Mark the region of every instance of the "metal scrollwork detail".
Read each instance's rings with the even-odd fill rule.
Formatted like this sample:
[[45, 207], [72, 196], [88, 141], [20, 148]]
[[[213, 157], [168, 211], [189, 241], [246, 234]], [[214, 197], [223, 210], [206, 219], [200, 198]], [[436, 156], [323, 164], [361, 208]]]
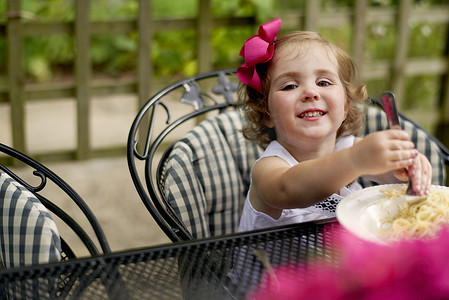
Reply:
[[188, 82], [183, 84], [183, 86], [185, 90], [181, 99], [181, 102], [184, 103], [189, 104], [193, 106], [195, 110], [199, 110], [205, 106], [205, 101], [196, 82], [197, 81], [190, 81]]

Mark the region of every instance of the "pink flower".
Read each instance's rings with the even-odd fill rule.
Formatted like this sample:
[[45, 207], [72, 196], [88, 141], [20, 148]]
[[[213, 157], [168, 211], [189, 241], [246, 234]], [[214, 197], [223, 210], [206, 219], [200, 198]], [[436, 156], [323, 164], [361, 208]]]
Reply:
[[[322, 263], [317, 263], [308, 267], [314, 269], [313, 280], [305, 282], [299, 279], [303, 277], [303, 274], [308, 272], [304, 265], [298, 266], [282, 266], [276, 269], [275, 276], [271, 276], [266, 273], [261, 285], [255, 289], [254, 293], [250, 295], [249, 299], [261, 299], [270, 300], [281, 299], [285, 300], [306, 299], [342, 299], [343, 292], [339, 286], [335, 285], [328, 285], [336, 280], [334, 270], [327, 265]], [[327, 285], [327, 289], [322, 287]]]
[[276, 268], [272, 277], [266, 274], [260, 285], [249, 295], [249, 299], [284, 299], [288, 300], [299, 299], [360, 299], [364, 300], [385, 299], [399, 300], [428, 299], [449, 299], [449, 229], [442, 229], [436, 237], [428, 240], [403, 240], [390, 245], [381, 245], [364, 241], [345, 231], [339, 233], [336, 242], [340, 254], [339, 267], [320, 260], [300, 265], [287, 265]]

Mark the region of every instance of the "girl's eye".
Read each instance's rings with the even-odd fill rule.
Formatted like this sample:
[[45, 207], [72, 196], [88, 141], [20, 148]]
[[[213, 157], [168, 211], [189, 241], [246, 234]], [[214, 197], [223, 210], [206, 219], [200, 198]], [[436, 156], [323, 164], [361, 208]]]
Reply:
[[292, 84], [289, 84], [283, 87], [282, 88], [281, 90], [285, 91], [292, 90], [296, 88], [296, 85]]
[[322, 80], [323, 81], [319, 81], [317, 84], [317, 86], [324, 87], [331, 85], [332, 84], [328, 81]]

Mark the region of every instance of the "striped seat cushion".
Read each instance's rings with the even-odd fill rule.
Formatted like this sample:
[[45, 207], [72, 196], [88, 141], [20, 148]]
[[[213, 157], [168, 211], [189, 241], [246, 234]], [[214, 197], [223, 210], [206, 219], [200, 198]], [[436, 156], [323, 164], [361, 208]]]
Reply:
[[0, 253], [4, 266], [8, 268], [47, 263], [61, 260], [61, 250], [60, 237], [55, 222], [41, 202], [28, 190], [4, 172], [0, 171], [0, 214], [1, 218], [0, 235], [1, 248]]
[[[432, 180], [432, 184], [439, 185], [444, 185], [446, 176], [444, 159], [441, 157], [438, 145], [429, 138], [429, 133], [415, 126], [412, 122], [402, 119], [400, 121], [403, 129], [408, 132], [417, 149], [428, 158], [432, 165], [433, 169]], [[387, 119], [385, 113], [377, 107], [369, 106], [366, 111], [366, 125], [365, 130], [362, 135], [363, 136], [376, 131], [387, 129], [389, 128]], [[365, 187], [375, 185], [375, 183], [365, 179], [359, 179], [360, 183]]]
[[262, 149], [255, 144], [246, 140], [241, 133], [242, 123], [242, 118], [238, 111], [231, 110], [204, 121], [194, 128], [182, 139], [177, 142], [166, 164], [165, 191], [168, 202], [195, 238], [200, 238], [230, 233], [237, 231], [240, 216], [249, 185], [249, 176], [250, 170], [256, 158], [262, 153]]

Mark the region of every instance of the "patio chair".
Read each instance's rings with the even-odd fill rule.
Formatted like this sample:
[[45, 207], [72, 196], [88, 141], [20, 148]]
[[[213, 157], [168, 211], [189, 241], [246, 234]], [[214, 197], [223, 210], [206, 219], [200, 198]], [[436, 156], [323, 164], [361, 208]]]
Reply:
[[[254, 162], [263, 150], [254, 143], [247, 141], [240, 132], [245, 121], [239, 112], [236, 92], [238, 83], [234, 70], [221, 70], [192, 77], [176, 83], [162, 90], [150, 99], [139, 111], [131, 127], [128, 139], [127, 151], [128, 165], [135, 186], [144, 204], [166, 235], [173, 241], [196, 239], [236, 232], [242, 208], [249, 186], [249, 173]], [[449, 151], [431, 135], [412, 121], [402, 116], [403, 127], [410, 133], [419, 150], [428, 156], [434, 167], [433, 184], [445, 184], [445, 163], [448, 163]], [[388, 127], [384, 113], [374, 105], [366, 107], [367, 123], [366, 129], [362, 135]], [[365, 180], [361, 183], [367, 187], [375, 183]]]
[[[0, 219], [2, 226], [0, 226], [1, 257], [4, 267], [10, 268], [61, 261], [76, 258], [76, 255], [67, 239], [61, 237], [55, 221], [59, 219], [61, 225], [66, 224], [83, 243], [90, 255], [94, 256], [104, 253], [110, 253], [110, 248], [102, 229], [95, 216], [81, 197], [60, 177], [43, 165], [30, 157], [8, 146], [0, 143], [0, 157], [10, 165], [18, 166], [13, 171], [4, 164], [0, 164]], [[68, 199], [78, 206], [91, 226], [95, 236], [91, 236], [70, 214], [59, 207], [57, 199], [48, 199], [48, 193], [44, 193], [44, 188], [55, 191], [55, 186], [65, 198], [61, 201]], [[31, 169], [34, 176], [25, 173]], [[97, 244], [102, 248], [99, 252]]]
[[[235, 96], [238, 85], [234, 70], [222, 70], [196, 76], [176, 83], [164, 89], [149, 100], [138, 113], [130, 129], [127, 153], [129, 170], [136, 188], [143, 202], [153, 217], [168, 237], [173, 241], [195, 239], [212, 235], [233, 232], [237, 227], [240, 215], [235, 213], [241, 210], [248, 183], [249, 168], [261, 151], [255, 144], [246, 141], [239, 131], [242, 120], [236, 108], [238, 104]], [[194, 126], [198, 130], [183, 137]], [[197, 151], [188, 151], [188, 147], [196, 147]], [[205, 121], [198, 125], [201, 120]]]

